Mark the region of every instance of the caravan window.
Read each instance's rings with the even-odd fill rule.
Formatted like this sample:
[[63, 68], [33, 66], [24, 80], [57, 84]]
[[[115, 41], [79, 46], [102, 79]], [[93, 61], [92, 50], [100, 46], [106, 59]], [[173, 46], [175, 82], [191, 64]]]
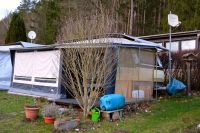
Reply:
[[[179, 51], [179, 42], [171, 42], [171, 50], [172, 52], [176, 52]], [[166, 44], [166, 48], [169, 49], [170, 49], [170, 43], [168, 41]]]
[[181, 44], [181, 49], [184, 50], [188, 50], [195, 49], [196, 43], [196, 41], [194, 40], [189, 40], [185, 41], [182, 41]]

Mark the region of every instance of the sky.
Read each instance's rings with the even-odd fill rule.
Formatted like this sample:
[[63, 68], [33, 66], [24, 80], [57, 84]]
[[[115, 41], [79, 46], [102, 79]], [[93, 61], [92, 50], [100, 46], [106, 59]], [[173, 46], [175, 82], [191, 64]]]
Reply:
[[0, 20], [4, 18], [9, 12], [13, 12], [20, 4], [21, 0], [0, 0]]

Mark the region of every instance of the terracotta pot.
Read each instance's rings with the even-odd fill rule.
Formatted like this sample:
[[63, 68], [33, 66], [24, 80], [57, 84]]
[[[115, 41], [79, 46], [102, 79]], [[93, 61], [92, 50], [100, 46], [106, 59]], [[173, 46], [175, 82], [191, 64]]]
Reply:
[[44, 117], [44, 119], [45, 123], [50, 124], [54, 124], [55, 118], [53, 117]]
[[39, 107], [35, 106], [25, 106], [25, 110], [26, 118], [32, 120], [33, 120], [37, 119], [39, 110]]

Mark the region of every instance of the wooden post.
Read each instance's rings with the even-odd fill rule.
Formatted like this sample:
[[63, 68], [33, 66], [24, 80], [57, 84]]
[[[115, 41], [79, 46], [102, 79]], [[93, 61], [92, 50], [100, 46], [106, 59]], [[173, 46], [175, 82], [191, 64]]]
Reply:
[[192, 95], [191, 90], [191, 64], [192, 64], [194, 60], [196, 60], [197, 55], [195, 55], [192, 53], [187, 53], [182, 56], [182, 57], [185, 62], [187, 66], [187, 95], [190, 96]]
[[186, 62], [187, 68], [187, 86], [188, 84], [187, 89], [187, 95], [190, 96], [191, 96], [191, 81], [189, 80], [191, 80], [190, 76], [191, 78], [191, 70], [190, 72], [191, 68], [190, 67], [192, 62], [187, 62], [189, 61]]

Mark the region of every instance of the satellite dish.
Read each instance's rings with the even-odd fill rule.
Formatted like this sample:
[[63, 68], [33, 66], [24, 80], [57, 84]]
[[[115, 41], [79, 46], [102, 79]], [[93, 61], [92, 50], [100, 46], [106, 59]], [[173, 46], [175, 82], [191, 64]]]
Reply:
[[168, 14], [168, 23], [170, 26], [175, 27], [179, 26], [181, 22], [178, 20], [178, 16], [174, 14], [170, 14], [172, 13]]
[[32, 40], [36, 38], [36, 33], [34, 31], [30, 31], [28, 34], [28, 37]]

